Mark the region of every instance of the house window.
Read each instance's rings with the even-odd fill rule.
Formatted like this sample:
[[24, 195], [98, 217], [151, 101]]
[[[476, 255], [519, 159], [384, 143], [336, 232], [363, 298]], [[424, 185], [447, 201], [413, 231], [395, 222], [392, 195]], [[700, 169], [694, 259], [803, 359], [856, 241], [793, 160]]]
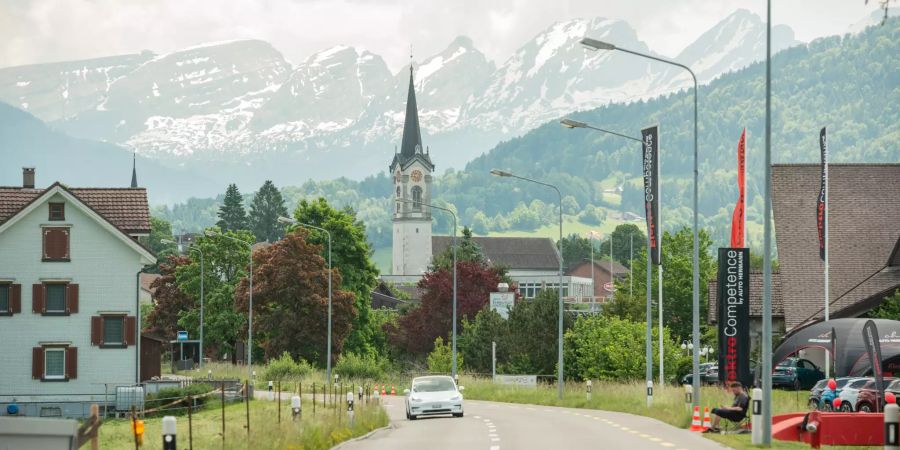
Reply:
[[66, 313], [66, 284], [48, 284], [46, 287], [46, 300], [45, 313]]
[[65, 212], [64, 203], [49, 203], [49, 221], [65, 221]]
[[42, 229], [43, 239], [43, 244], [42, 261], [69, 261], [70, 257], [69, 253], [70, 229], [67, 227], [46, 227]]
[[54, 380], [65, 379], [65, 348], [48, 348], [44, 350], [44, 369], [43, 378], [49, 380]]
[[400, 186], [397, 186], [396, 191], [396, 197], [398, 197], [398, 199], [401, 195], [401, 190]]
[[412, 192], [413, 206], [414, 210], [421, 210], [422, 194], [422, 189], [418, 186], [414, 186], [411, 191]]
[[124, 316], [104, 316], [102, 321], [103, 325], [102, 345], [118, 345], [120, 346], [125, 344], [124, 337]]
[[10, 285], [6, 284], [0, 284], [0, 314], [7, 312], [11, 312], [10, 297]]

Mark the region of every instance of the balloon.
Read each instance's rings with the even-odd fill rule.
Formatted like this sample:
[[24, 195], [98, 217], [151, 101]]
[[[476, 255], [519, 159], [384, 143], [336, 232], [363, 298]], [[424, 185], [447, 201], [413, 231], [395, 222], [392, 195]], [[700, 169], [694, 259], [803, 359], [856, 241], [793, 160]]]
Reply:
[[833, 404], [835, 409], [839, 409], [841, 405], [842, 401], [843, 400], [839, 397], [838, 397], [833, 400]]
[[831, 390], [835, 390], [836, 388], [836, 382], [833, 378], [828, 380], [828, 386]]
[[885, 399], [886, 403], [896, 403], [896, 397], [894, 393], [892, 392], [887, 392], [885, 395]]

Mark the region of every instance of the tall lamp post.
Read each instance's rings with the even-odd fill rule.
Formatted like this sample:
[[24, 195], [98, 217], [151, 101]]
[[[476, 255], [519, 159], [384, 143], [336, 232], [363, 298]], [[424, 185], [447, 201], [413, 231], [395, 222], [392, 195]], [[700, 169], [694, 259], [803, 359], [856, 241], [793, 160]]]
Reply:
[[282, 216], [277, 219], [279, 223], [296, 226], [300, 226], [324, 232], [327, 236], [328, 240], [328, 314], [327, 325], [327, 350], [326, 373], [326, 381], [332, 382], [331, 368], [332, 354], [332, 237], [330, 232], [323, 228], [313, 225], [300, 222], [294, 219]]
[[[647, 252], [648, 256], [647, 263], [647, 294], [646, 317], [646, 365], [645, 376], [648, 383], [652, 380], [652, 269], [652, 264], [649, 256], [651, 251], [649, 238], [650, 234], [648, 229]], [[664, 386], [664, 360], [663, 319], [663, 309], [661, 289], [662, 283], [662, 274], [660, 265], [659, 277], [660, 297], [658, 304], [659, 350], [660, 386]], [[562, 126], [569, 129], [580, 128], [589, 129], [616, 136], [643, 144], [643, 140], [639, 138], [630, 136], [590, 125], [584, 122], [566, 118], [559, 121]], [[611, 284], [613, 279], [612, 254], [613, 250], [612, 235], [610, 235], [611, 260], [610, 264]], [[631, 249], [633, 258], [633, 235], [632, 237]]]
[[[693, 274], [692, 323], [692, 339], [695, 347], [699, 347], [700, 336], [699, 325], [700, 314], [699, 299], [699, 248], [698, 225], [698, 170], [698, 85], [696, 75], [688, 66], [672, 61], [643, 53], [618, 47], [613, 44], [585, 37], [581, 42], [587, 48], [593, 50], [616, 50], [653, 60], [681, 68], [687, 71], [692, 76], [694, 87], [693, 93], [694, 101], [693, 162], [693, 263], [692, 270]], [[696, 352], [693, 356], [693, 406], [699, 406], [700, 402], [699, 363], [699, 356]]]
[[[204, 263], [204, 255], [200, 247], [190, 246], [187, 251], [197, 251], [200, 255], [200, 276], [201, 274], [200, 283], [200, 341], [199, 345], [200, 361], [199, 363], [201, 368], [203, 367], [204, 351], [204, 280], [205, 276]], [[179, 244], [174, 241], [167, 239], [161, 239], [160, 242], [166, 244], [174, 244], [179, 246], [179, 251], [182, 251], [181, 244]]]
[[591, 281], [592, 303], [596, 300], [595, 280], [594, 269], [594, 239], [597, 233], [597, 232], [592, 230], [588, 232], [588, 236], [590, 240], [591, 252]]
[[502, 177], [510, 177], [551, 188], [556, 191], [559, 198], [559, 254], [560, 260], [559, 270], [558, 331], [558, 398], [563, 399], [564, 379], [563, 338], [563, 316], [564, 312], [563, 295], [563, 237], [562, 198], [560, 190], [555, 185], [524, 177], [515, 175], [509, 172], [496, 169], [492, 169], [490, 173], [495, 176]]
[[248, 383], [251, 378], [252, 372], [252, 335], [253, 305], [253, 275], [252, 242], [247, 242], [225, 234], [219, 233], [213, 230], [206, 230], [205, 235], [209, 237], [221, 237], [246, 245], [249, 250], [249, 258], [250, 262], [249, 269], [249, 291], [248, 324], [247, 361], [247, 377]]
[[396, 201], [404, 203], [423, 206], [443, 211], [451, 215], [453, 222], [452, 260], [453, 266], [452, 311], [452, 370], [451, 375], [455, 382], [457, 378], [457, 283], [457, 215], [450, 209], [422, 202], [418, 202], [403, 198]]

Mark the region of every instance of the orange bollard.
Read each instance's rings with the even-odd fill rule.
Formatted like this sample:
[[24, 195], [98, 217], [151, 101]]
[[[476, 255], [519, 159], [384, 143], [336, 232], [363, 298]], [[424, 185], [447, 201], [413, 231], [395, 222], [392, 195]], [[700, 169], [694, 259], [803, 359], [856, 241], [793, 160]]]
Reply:
[[701, 424], [700, 412], [699, 411], [699, 406], [694, 406], [692, 418], [692, 422], [689, 430], [695, 432], [702, 432], [703, 428]]

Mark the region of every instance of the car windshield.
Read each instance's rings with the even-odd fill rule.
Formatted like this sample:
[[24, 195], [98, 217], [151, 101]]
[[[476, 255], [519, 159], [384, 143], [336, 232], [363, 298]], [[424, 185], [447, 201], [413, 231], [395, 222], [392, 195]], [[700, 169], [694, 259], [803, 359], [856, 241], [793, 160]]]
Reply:
[[893, 391], [894, 390], [900, 390], [900, 380], [894, 380], [885, 388]]
[[414, 381], [412, 392], [431, 392], [452, 391], [456, 390], [454, 382], [449, 378], [429, 378], [425, 379]]
[[868, 380], [863, 379], [859, 380], [855, 380], [847, 387], [853, 389], [857, 389], [862, 387], [868, 383]]

